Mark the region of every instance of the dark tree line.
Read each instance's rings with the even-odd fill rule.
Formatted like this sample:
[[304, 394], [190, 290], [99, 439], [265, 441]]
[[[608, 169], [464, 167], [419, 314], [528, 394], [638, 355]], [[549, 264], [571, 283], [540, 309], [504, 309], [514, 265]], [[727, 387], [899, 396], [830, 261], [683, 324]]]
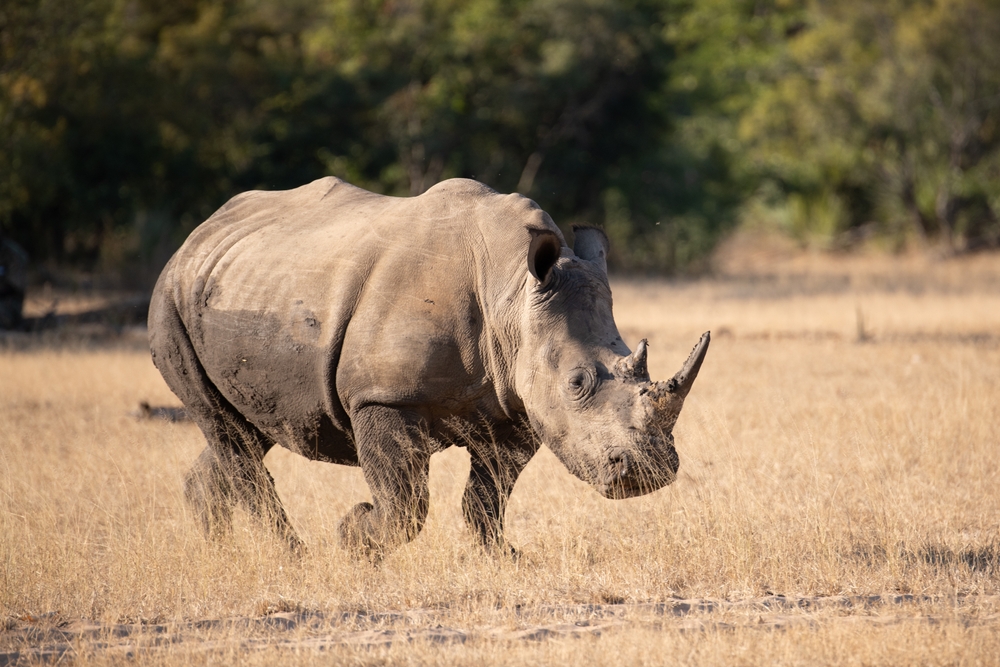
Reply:
[[853, 229], [871, 229], [891, 240], [939, 239], [955, 250], [997, 243], [1000, 191], [1000, 10], [985, 0], [895, 0], [879, 3], [785, 0], [199, 0], [6, 0], [0, 11], [0, 230], [26, 248], [33, 258], [100, 269], [148, 265], [150, 275], [193, 227], [239, 190], [289, 188], [331, 173], [383, 194], [415, 195], [443, 178], [463, 176], [533, 197], [563, 225], [582, 222], [604, 226], [615, 244], [614, 265], [621, 269], [669, 272], [697, 268], [721, 236], [740, 220], [766, 219], [804, 240], [833, 240]]

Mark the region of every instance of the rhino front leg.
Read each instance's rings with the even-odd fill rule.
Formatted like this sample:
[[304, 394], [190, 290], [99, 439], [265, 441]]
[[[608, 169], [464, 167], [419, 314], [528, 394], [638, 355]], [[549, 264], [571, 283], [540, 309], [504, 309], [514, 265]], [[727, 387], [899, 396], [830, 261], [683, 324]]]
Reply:
[[414, 539], [423, 527], [429, 507], [428, 475], [430, 454], [424, 424], [419, 417], [401, 410], [380, 406], [368, 406], [351, 416], [360, 465], [373, 497], [373, 503], [359, 503], [342, 520], [339, 529], [342, 543], [351, 553], [377, 563], [395, 548]]
[[466, 521], [488, 551], [515, 554], [515, 550], [507, 542], [504, 536], [504, 521], [507, 502], [518, 477], [537, 450], [537, 442], [520, 429], [515, 429], [503, 438], [491, 433], [489, 439], [468, 445], [471, 461], [470, 476], [463, 499], [463, 511]]

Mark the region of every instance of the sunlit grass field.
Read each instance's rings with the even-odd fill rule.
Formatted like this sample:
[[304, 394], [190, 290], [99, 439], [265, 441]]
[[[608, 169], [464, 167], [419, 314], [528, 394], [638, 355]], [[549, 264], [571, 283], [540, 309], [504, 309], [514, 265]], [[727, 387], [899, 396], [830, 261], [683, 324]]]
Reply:
[[[423, 534], [376, 567], [352, 561], [336, 542], [337, 522], [369, 494], [359, 470], [314, 462], [276, 448], [266, 459], [291, 519], [309, 550], [295, 559], [263, 528], [239, 513], [231, 538], [207, 543], [182, 499], [183, 475], [205, 445], [195, 425], [135, 418], [138, 403], [178, 405], [141, 348], [122, 346], [0, 352], [0, 618], [0, 653], [40, 660], [47, 627], [93, 627], [93, 634], [75, 634], [65, 655], [82, 663], [153, 662], [301, 662], [495, 664], [586, 662], [593, 664], [997, 664], [1000, 644], [1000, 256], [957, 260], [864, 258], [760, 259], [750, 267], [731, 263], [721, 278], [679, 283], [613, 278], [616, 320], [628, 344], [649, 338], [651, 376], [664, 380], [678, 369], [702, 330], [713, 330], [712, 348], [674, 432], [682, 466], [676, 483], [647, 497], [608, 501], [570, 474], [543, 448], [519, 480], [508, 510], [508, 537], [523, 553], [516, 562], [484, 556], [463, 527], [460, 506], [469, 457], [454, 447], [432, 460], [431, 513]], [[279, 635], [256, 620], [298, 617], [299, 626]], [[716, 603], [681, 615], [662, 611], [679, 600]], [[777, 611], [761, 604], [778, 596], [815, 602]], [[141, 628], [168, 628], [182, 640], [158, 643]], [[116, 645], [112, 628], [139, 628]]]

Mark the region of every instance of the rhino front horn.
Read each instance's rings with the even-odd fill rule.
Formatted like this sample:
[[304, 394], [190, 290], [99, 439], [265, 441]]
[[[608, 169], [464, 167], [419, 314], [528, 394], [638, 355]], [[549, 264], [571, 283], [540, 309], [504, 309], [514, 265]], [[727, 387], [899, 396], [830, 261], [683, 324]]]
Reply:
[[653, 382], [649, 397], [663, 409], [671, 413], [675, 419], [698, 374], [710, 343], [710, 332], [705, 332], [690, 354], [682, 369], [666, 382]]
[[710, 332], [705, 332], [690, 354], [681, 370], [667, 382], [669, 392], [682, 398], [686, 397], [692, 386], [699, 372], [708, 349], [710, 341]]

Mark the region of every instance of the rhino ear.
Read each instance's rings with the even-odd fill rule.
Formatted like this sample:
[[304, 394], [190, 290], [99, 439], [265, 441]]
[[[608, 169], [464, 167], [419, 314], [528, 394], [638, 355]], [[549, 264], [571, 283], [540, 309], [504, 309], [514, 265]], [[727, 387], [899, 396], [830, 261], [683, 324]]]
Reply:
[[609, 248], [609, 241], [603, 230], [593, 227], [574, 225], [574, 253], [582, 259], [593, 262], [599, 265], [606, 274], [607, 271], [607, 255]]
[[531, 238], [527, 258], [528, 270], [540, 283], [545, 284], [550, 276], [551, 271], [561, 254], [561, 241], [555, 233], [548, 230], [541, 230], [528, 228]]

